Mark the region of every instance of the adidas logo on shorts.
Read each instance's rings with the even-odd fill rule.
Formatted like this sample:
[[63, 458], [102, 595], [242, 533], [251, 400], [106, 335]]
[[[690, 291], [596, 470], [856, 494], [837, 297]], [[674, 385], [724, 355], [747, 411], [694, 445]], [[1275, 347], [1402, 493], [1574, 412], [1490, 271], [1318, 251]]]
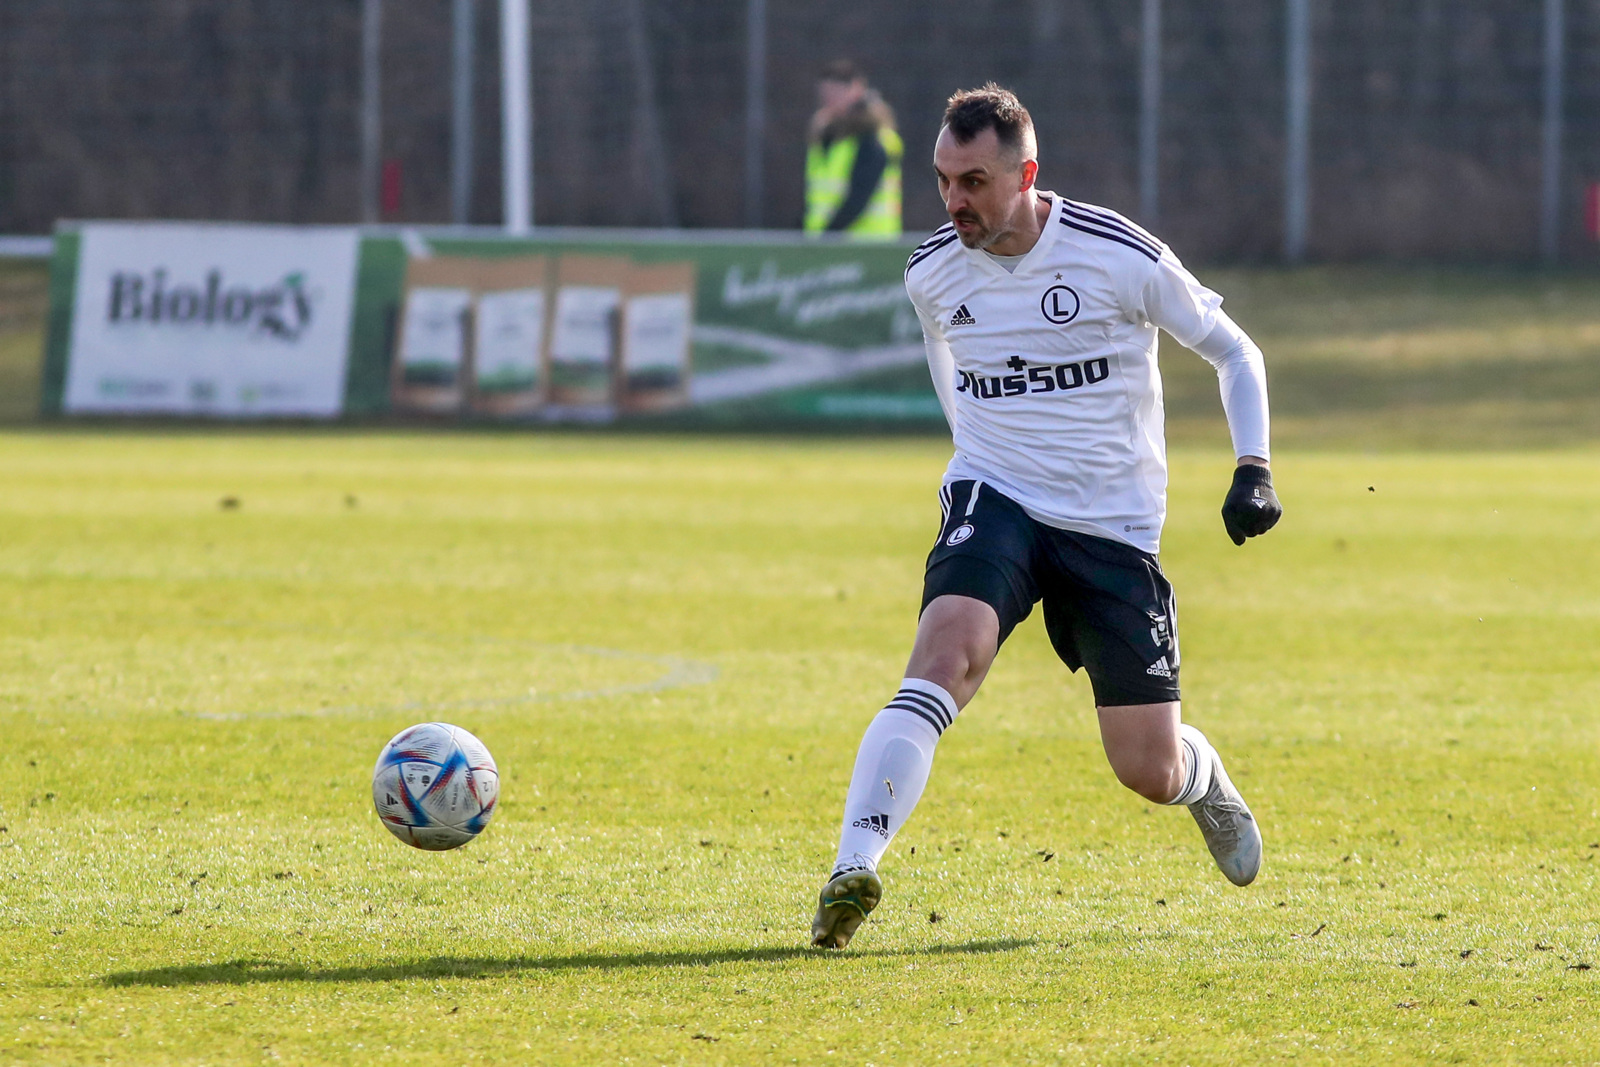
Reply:
[[969, 311], [966, 305], [962, 304], [958, 308], [953, 315], [950, 321], [950, 326], [975, 325], [976, 320]]
[[882, 814], [874, 814], [855, 821], [851, 824], [854, 828], [862, 828], [869, 829], [886, 838], [889, 838], [889, 822], [887, 816]]
[[1167, 659], [1164, 655], [1153, 664], [1148, 667], [1146, 672], [1148, 675], [1166, 678], [1170, 679], [1173, 675]]

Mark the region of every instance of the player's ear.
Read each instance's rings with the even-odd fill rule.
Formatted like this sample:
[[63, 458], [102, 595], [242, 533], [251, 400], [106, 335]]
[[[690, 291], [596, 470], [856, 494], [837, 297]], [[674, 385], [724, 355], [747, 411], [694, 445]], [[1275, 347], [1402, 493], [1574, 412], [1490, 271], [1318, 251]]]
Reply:
[[1022, 177], [1019, 191], [1025, 192], [1034, 187], [1038, 169], [1037, 161], [1027, 160], [1022, 163]]

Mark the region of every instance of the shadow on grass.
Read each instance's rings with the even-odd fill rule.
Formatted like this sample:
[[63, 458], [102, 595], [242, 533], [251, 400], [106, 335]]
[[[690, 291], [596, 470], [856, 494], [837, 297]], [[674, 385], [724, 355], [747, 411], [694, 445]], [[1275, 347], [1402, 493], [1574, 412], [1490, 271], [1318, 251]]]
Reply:
[[599, 969], [701, 967], [725, 963], [770, 963], [799, 959], [925, 957], [996, 954], [1027, 948], [1041, 943], [1032, 939], [1007, 939], [913, 948], [869, 950], [838, 953], [803, 947], [736, 949], [666, 953], [659, 952], [496, 958], [468, 957], [440, 957], [375, 965], [322, 968], [267, 959], [243, 959], [214, 964], [168, 967], [112, 973], [99, 978], [101, 984], [111, 986], [239, 985], [269, 982], [382, 982], [424, 978], [483, 978], [527, 972]]

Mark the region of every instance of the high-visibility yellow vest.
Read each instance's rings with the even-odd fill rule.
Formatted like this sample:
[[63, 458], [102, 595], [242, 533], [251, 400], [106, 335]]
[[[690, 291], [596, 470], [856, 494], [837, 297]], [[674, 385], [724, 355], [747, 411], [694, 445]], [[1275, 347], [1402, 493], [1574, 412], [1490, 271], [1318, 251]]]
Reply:
[[[815, 142], [808, 147], [805, 232], [823, 233], [846, 197], [859, 146], [858, 137], [838, 139], [826, 148]], [[863, 212], [844, 232], [854, 235], [878, 238], [898, 238], [902, 231], [902, 140], [892, 128], [880, 127], [877, 135], [889, 159], [877, 187]]]

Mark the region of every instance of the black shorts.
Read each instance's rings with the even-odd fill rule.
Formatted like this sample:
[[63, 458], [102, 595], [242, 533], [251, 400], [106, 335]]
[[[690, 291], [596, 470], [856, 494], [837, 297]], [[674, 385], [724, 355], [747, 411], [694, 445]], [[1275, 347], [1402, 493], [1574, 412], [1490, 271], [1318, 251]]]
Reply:
[[1177, 636], [1173, 592], [1155, 556], [1116, 541], [1050, 527], [1029, 517], [1017, 503], [982, 482], [958, 481], [941, 490], [945, 514], [939, 537], [927, 560], [922, 608], [941, 595], [961, 595], [987, 602], [999, 615], [1001, 644], [1041, 599], [1046, 630], [1057, 655], [1073, 671], [1086, 668], [1099, 707], [1179, 701]]

